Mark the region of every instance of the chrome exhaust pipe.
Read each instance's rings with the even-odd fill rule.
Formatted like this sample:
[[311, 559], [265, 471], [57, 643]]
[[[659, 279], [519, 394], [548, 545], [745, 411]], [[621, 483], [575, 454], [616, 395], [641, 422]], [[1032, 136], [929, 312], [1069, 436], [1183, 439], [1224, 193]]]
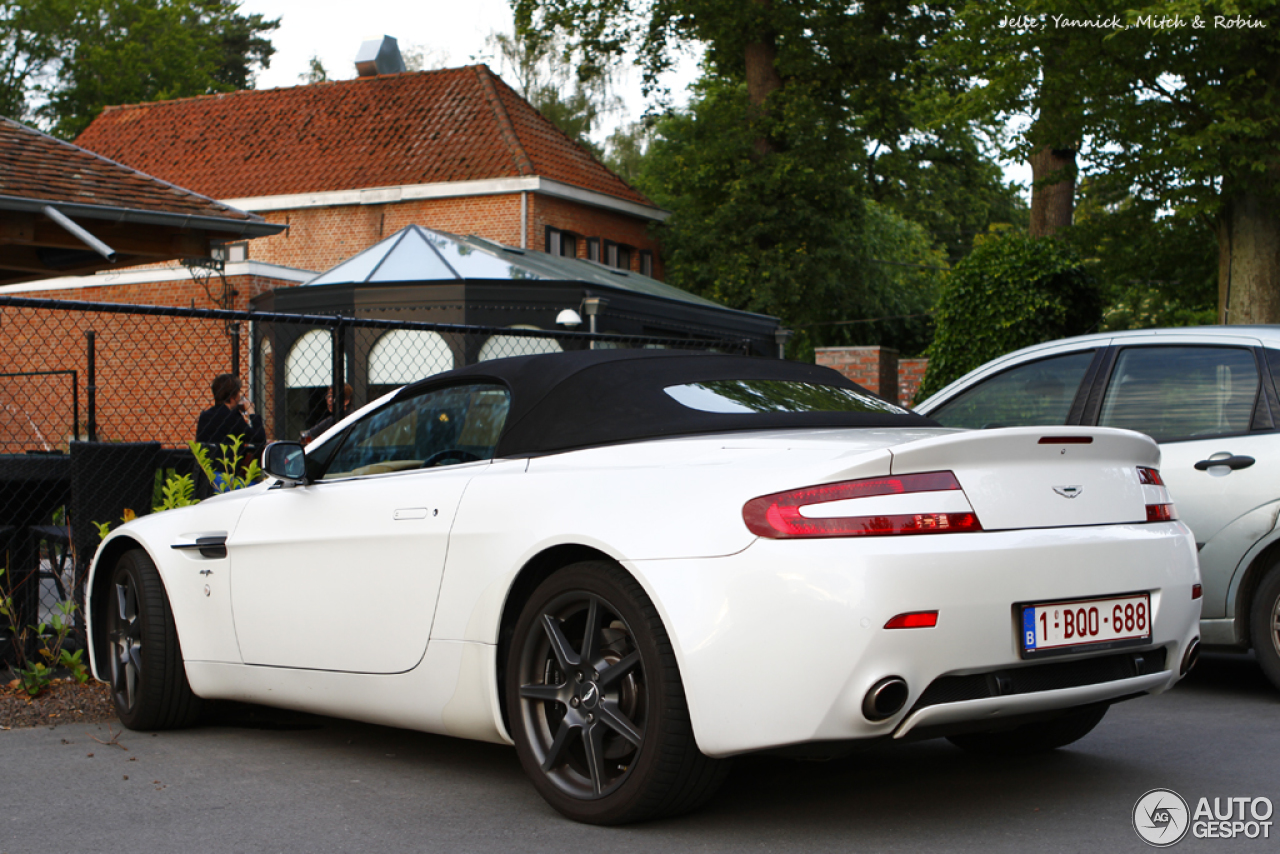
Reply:
[[863, 716], [870, 721], [877, 722], [890, 718], [902, 709], [908, 699], [909, 691], [907, 684], [901, 677], [891, 676], [882, 679], [874, 684], [865, 695], [862, 705]]
[[1180, 669], [1180, 676], [1185, 676], [1194, 668], [1198, 661], [1200, 650], [1200, 640], [1197, 636], [1189, 645], [1184, 655]]

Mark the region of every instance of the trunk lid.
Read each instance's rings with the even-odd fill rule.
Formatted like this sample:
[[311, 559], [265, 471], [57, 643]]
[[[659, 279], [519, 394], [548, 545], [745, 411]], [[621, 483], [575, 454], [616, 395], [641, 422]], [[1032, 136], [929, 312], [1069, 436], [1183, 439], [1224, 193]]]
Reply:
[[917, 440], [890, 448], [892, 475], [946, 470], [954, 474], [985, 531], [1148, 522], [1148, 505], [1169, 503], [1167, 491], [1161, 486], [1144, 485], [1139, 479], [1138, 467], [1159, 468], [1159, 447], [1148, 437], [1132, 431], [1091, 427], [1020, 427], [963, 432]]

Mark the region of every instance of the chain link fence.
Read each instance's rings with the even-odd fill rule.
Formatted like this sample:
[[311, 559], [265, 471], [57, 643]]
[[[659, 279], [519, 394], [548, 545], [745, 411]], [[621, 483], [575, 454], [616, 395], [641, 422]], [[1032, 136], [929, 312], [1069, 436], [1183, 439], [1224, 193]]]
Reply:
[[[201, 477], [187, 442], [194, 439], [199, 414], [213, 405], [211, 380], [224, 372], [240, 377], [251, 411], [261, 416], [267, 440], [295, 439], [403, 385], [440, 372], [494, 358], [592, 348], [675, 348], [749, 353], [743, 342], [636, 337], [517, 328], [497, 328], [363, 318], [138, 306], [0, 296], [0, 568], [0, 587], [12, 597], [19, 626], [47, 620], [61, 602], [74, 601], [99, 538], [98, 523], [118, 525], [124, 516], [148, 514], [159, 503], [162, 480], [171, 471]], [[3, 656], [14, 657], [11, 627], [0, 620]]]

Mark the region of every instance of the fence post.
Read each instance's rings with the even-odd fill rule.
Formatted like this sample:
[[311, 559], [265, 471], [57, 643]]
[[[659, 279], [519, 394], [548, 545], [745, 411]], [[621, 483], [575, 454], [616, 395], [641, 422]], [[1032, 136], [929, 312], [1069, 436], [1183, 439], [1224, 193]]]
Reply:
[[86, 405], [87, 411], [86, 424], [87, 442], [97, 442], [96, 423], [96, 334], [94, 330], [87, 330], [85, 334], [87, 339], [87, 366]]
[[235, 321], [227, 323], [227, 331], [231, 347], [231, 372], [235, 377], [240, 377], [240, 323]]
[[73, 441], [80, 441], [80, 409], [79, 405], [78, 372], [73, 370], [71, 371], [72, 381], [73, 415], [72, 437], [73, 435]]
[[331, 410], [334, 424], [346, 415], [343, 388], [345, 381], [344, 373], [345, 361], [345, 324], [339, 316], [332, 332], [333, 339], [332, 352], [332, 374], [331, 378], [332, 398]]

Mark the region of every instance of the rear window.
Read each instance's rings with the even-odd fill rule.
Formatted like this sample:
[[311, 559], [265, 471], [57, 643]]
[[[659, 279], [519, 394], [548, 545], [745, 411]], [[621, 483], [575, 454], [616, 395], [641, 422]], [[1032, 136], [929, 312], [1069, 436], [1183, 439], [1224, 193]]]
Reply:
[[1102, 426], [1126, 428], [1145, 433], [1158, 442], [1239, 434], [1249, 432], [1259, 384], [1259, 374], [1254, 354], [1245, 348], [1150, 346], [1121, 350], [1104, 397], [1098, 423]]
[[794, 412], [848, 412], [908, 414], [908, 410], [865, 392], [821, 384], [781, 380], [716, 380], [665, 387], [664, 392], [680, 404], [696, 411], [725, 414], [781, 413]]

